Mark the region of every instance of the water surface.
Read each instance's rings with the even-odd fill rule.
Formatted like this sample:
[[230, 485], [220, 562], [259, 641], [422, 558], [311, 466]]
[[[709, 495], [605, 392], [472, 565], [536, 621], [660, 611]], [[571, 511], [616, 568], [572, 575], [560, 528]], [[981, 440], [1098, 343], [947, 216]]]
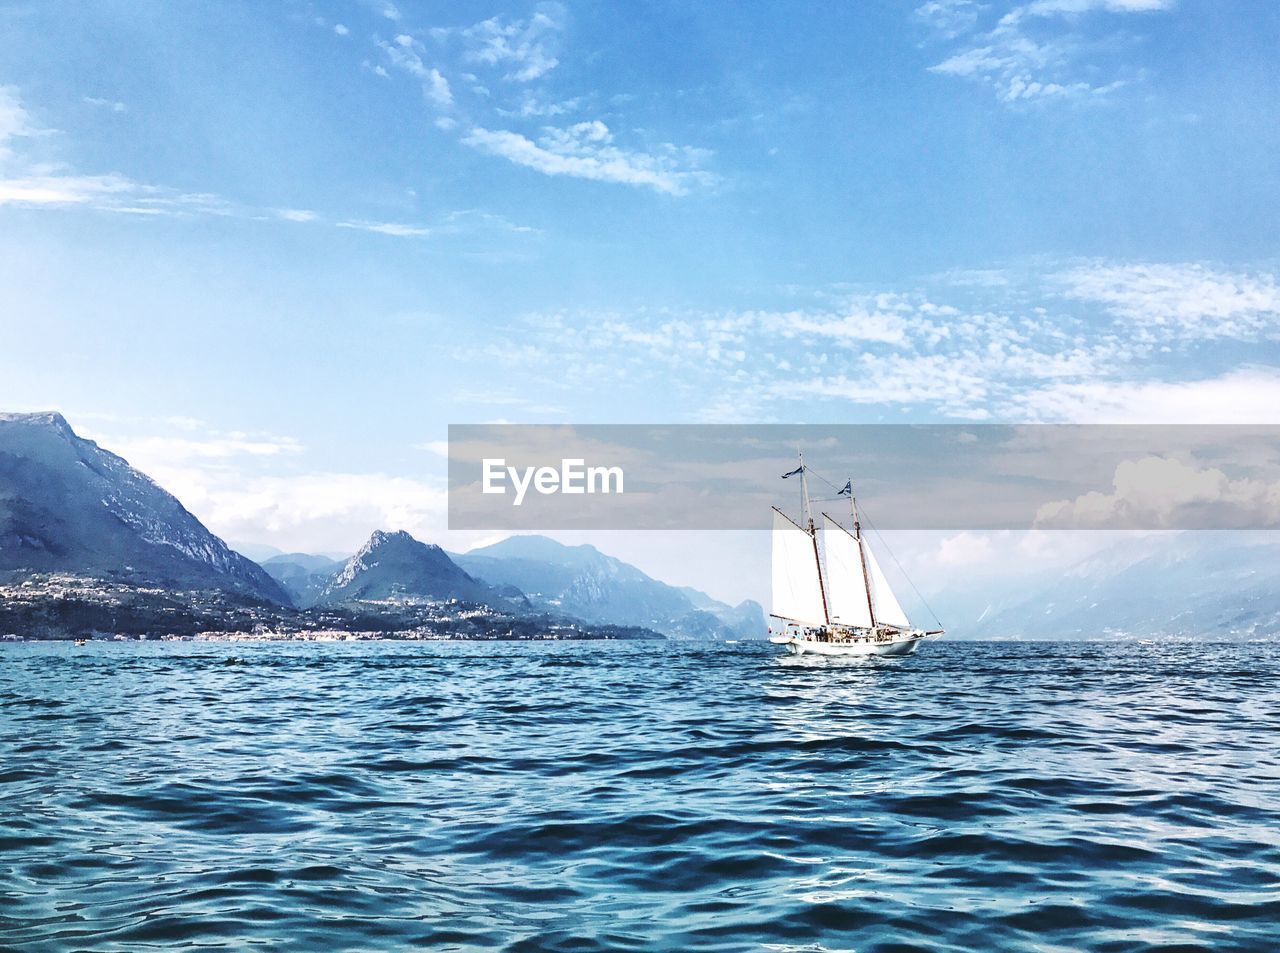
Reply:
[[1280, 645], [956, 643], [939, 640], [905, 660], [825, 660], [780, 658], [771, 646], [638, 643], [204, 643], [18, 644], [0, 648], [0, 946], [24, 950], [268, 949], [757, 950], [1274, 950], [1280, 906]]

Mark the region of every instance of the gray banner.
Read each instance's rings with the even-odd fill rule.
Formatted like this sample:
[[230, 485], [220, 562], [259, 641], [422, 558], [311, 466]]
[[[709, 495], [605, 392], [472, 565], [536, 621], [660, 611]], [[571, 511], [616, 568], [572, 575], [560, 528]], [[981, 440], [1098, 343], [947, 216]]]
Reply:
[[[760, 529], [768, 527], [772, 505], [798, 515], [805, 484], [815, 511], [846, 517], [851, 500], [840, 492], [849, 482], [861, 512], [880, 529], [1280, 529], [1280, 426], [1022, 425], [451, 425], [449, 429], [449, 527], [453, 530], [688, 529]], [[801, 451], [807, 470], [782, 478], [798, 468]]]

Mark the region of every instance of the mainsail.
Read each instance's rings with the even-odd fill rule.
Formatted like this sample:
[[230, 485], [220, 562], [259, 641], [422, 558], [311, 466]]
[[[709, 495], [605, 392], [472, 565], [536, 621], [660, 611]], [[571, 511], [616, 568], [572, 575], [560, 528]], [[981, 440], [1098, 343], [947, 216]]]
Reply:
[[773, 526], [772, 582], [773, 592], [772, 614], [777, 617], [808, 625], [824, 625], [827, 620], [822, 584], [813, 537], [775, 508]]
[[907, 628], [911, 627], [905, 614], [879, 566], [870, 547], [864, 544], [863, 549], [869, 574], [870, 583], [877, 622]]
[[867, 628], [873, 625], [862, 555], [862, 542], [824, 513], [823, 542], [827, 566], [826, 576], [828, 603], [832, 621], [847, 626]]

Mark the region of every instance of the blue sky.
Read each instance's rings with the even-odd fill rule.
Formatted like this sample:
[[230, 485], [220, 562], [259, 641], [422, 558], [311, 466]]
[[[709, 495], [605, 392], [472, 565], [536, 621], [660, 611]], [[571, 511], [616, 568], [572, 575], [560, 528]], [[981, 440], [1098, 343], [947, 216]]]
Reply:
[[155, 475], [222, 535], [294, 548], [350, 550], [377, 524], [441, 537], [444, 472], [439, 443], [449, 422], [812, 422], [999, 420], [1273, 421], [1280, 401], [1280, 293], [1275, 222], [1280, 221], [1279, 6], [1183, 0], [941, 0], [845, 4], [277, 2], [84, 2], [0, 2], [0, 401], [6, 409], [62, 409], [75, 425]]

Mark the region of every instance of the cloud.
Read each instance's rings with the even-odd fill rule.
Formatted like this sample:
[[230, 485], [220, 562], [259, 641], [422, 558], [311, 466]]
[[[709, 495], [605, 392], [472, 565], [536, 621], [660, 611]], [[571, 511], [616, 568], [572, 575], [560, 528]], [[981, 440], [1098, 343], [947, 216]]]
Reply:
[[405, 530], [422, 540], [438, 540], [447, 528], [447, 492], [443, 483], [377, 473], [331, 472], [323, 471], [299, 474], [243, 476], [195, 468], [161, 467], [151, 474], [216, 534], [224, 538], [266, 542], [289, 551], [328, 552], [355, 551], [374, 529]]
[[931, 0], [916, 8], [915, 16], [942, 37], [950, 39], [969, 31], [976, 26], [981, 8], [975, 0]]
[[992, 536], [988, 533], [976, 533], [967, 531], [943, 538], [939, 543], [934, 559], [938, 565], [945, 567], [968, 567], [991, 560], [994, 550]]
[[116, 113], [122, 113], [127, 111], [127, 106], [122, 102], [103, 98], [86, 96], [82, 100], [88, 104], [107, 109]]
[[423, 237], [431, 234], [431, 229], [424, 226], [390, 222], [376, 222], [357, 220], [336, 222], [337, 227], [348, 229], [359, 230], [396, 237]]
[[276, 215], [280, 218], [287, 221], [302, 223], [308, 223], [317, 221], [320, 217], [314, 212], [309, 210], [299, 209], [284, 208], [275, 210]]
[[1064, 381], [1029, 391], [1011, 401], [1024, 419], [1052, 422], [1094, 423], [1253, 424], [1280, 424], [1280, 369], [1256, 367], [1234, 370], [1216, 377], [1186, 381], [1127, 381], [1105, 380]]
[[115, 207], [118, 197], [138, 194], [142, 188], [127, 178], [116, 175], [38, 175], [10, 178], [0, 178], [0, 205], [52, 206], [91, 205], [98, 207]]
[[1164, 340], [1173, 335], [1188, 339], [1234, 338], [1243, 340], [1280, 333], [1280, 288], [1273, 275], [1220, 271], [1198, 264], [1124, 264], [1094, 263], [1062, 272], [1052, 277], [1064, 286], [1067, 297], [1101, 304], [1120, 319], [1159, 333]]
[[98, 427], [77, 426], [81, 433], [123, 457], [174, 495], [215, 533], [224, 538], [267, 542], [290, 551], [353, 551], [376, 529], [404, 529], [423, 539], [439, 538], [447, 527], [445, 475], [412, 478], [377, 472], [352, 472], [306, 469], [306, 449], [294, 438], [270, 434], [215, 430], [200, 422], [179, 418], [117, 418], [94, 414]]
[[525, 92], [515, 109], [506, 109], [500, 108], [496, 110], [500, 115], [516, 118], [538, 118], [559, 116], [577, 111], [583, 104], [583, 96], [559, 101], [543, 101], [529, 92]]
[[[298, 223], [314, 223], [326, 221], [319, 213], [308, 209], [288, 207], [259, 208], [237, 204], [212, 193], [184, 192], [162, 186], [141, 183], [119, 173], [82, 174], [46, 164], [36, 164], [12, 149], [13, 142], [37, 134], [15, 88], [0, 87], [0, 184], [0, 208], [7, 206], [34, 209], [75, 209], [143, 217], [234, 217], [244, 221], [286, 221]], [[422, 237], [435, 234], [457, 234], [479, 230], [518, 233], [536, 233], [536, 229], [514, 224], [500, 217], [475, 208], [440, 214], [438, 229], [418, 224], [374, 221], [352, 217], [331, 222], [331, 226], [396, 237]], [[433, 70], [426, 71], [428, 93], [442, 102], [449, 95], [447, 83]]]
[[0, 86], [0, 161], [12, 155], [11, 142], [14, 138], [31, 136], [34, 132], [29, 115], [23, 105], [16, 89], [11, 86]]
[[936, 0], [916, 8], [916, 16], [930, 26], [939, 39], [957, 44], [952, 54], [930, 68], [930, 72], [982, 82], [992, 88], [1001, 102], [1015, 104], [1104, 97], [1143, 76], [1140, 71], [1130, 71], [1098, 83], [1096, 68], [1086, 72], [1080, 61], [1107, 44], [1087, 41], [1079, 32], [1064, 30], [1060, 21], [1089, 13], [1128, 14], [1164, 11], [1173, 5], [1169, 0], [1037, 0], [1017, 7], [1000, 17], [990, 30], [977, 30], [979, 17], [988, 8], [961, 0]]
[[145, 472], [151, 467], [168, 466], [191, 460], [226, 460], [237, 457], [276, 457], [300, 453], [303, 448], [295, 438], [237, 432], [221, 433], [214, 431], [198, 437], [179, 437], [157, 436], [118, 440], [109, 444], [111, 449]]
[[565, 17], [564, 9], [559, 4], [544, 3], [539, 5], [533, 16], [526, 20], [512, 20], [496, 17], [478, 23], [462, 31], [468, 61], [481, 64], [510, 68], [505, 78], [519, 82], [528, 82], [543, 77], [558, 65], [556, 48]]
[[833, 398], [856, 404], [876, 405], [887, 404], [925, 404], [937, 407], [952, 415], [978, 420], [987, 415], [980, 407], [989, 395], [988, 379], [966, 365], [942, 355], [927, 355], [908, 357], [863, 355], [855, 372], [787, 380], [774, 385], [776, 395], [792, 399], [807, 396]]
[[333, 28], [334, 33], [340, 36], [345, 36], [349, 35], [349, 28], [341, 23], [336, 23]]
[[453, 95], [449, 82], [437, 68], [427, 66], [420, 53], [422, 46], [407, 33], [396, 36], [394, 43], [381, 40], [377, 41], [377, 45], [393, 65], [422, 81], [423, 96], [438, 107], [447, 108], [453, 104]]
[[446, 108], [453, 104], [453, 96], [449, 83], [437, 69], [432, 68], [429, 72], [424, 83], [424, 95], [432, 102], [439, 107]]
[[414, 449], [423, 450], [441, 458], [448, 459], [449, 455], [449, 444], [447, 440], [433, 440], [412, 445]]
[[1115, 469], [1111, 492], [1094, 491], [1071, 499], [1046, 504], [1037, 510], [1035, 526], [1045, 528], [1141, 528], [1154, 529], [1211, 527], [1216, 528], [1275, 528], [1280, 521], [1280, 483], [1251, 478], [1231, 478], [1219, 468], [1198, 466], [1195, 462], [1162, 456], [1147, 456], [1140, 459], [1122, 461]]
[[[931, 290], [861, 293], [791, 289], [822, 301], [823, 307], [770, 310], [639, 309], [634, 312], [575, 310], [530, 313], [514, 324], [495, 327], [493, 338], [476, 346], [488, 362], [522, 371], [526, 384], [552, 394], [574, 388], [573, 400], [583, 400], [583, 382], [609, 379], [611, 400], [659, 392], [692, 417], [725, 421], [793, 419], [844, 413], [855, 407], [880, 414], [909, 409], [956, 419], [1051, 422], [1280, 422], [1280, 367], [1237, 367], [1203, 379], [1207, 345], [1223, 339], [1224, 320], [1240, 342], [1274, 334], [1268, 302], [1276, 278], [1265, 272], [1245, 272], [1251, 281], [1189, 281], [1201, 306], [1189, 313], [1225, 315], [1213, 327], [1214, 335], [1173, 333], [1119, 313], [1132, 305], [1186, 315], [1177, 295], [1167, 301], [1140, 283], [1134, 299], [1110, 294], [1116, 275], [1104, 275], [1093, 288], [1096, 267], [1050, 265], [982, 270], [980, 282], [934, 275]], [[1117, 275], [1163, 273], [1160, 266], [1107, 265]], [[543, 374], [536, 370], [555, 360], [564, 373]], [[1181, 266], [1169, 266], [1179, 275], [1200, 273]]]
[[475, 128], [462, 140], [467, 145], [552, 176], [566, 176], [649, 188], [661, 193], [678, 196], [686, 194], [692, 187], [708, 184], [713, 177], [696, 167], [709, 155], [705, 151], [666, 144], [651, 153], [624, 150], [614, 145], [614, 136], [602, 121], [589, 121], [562, 128], [547, 127], [537, 143], [516, 132]]
[[1035, 0], [1011, 15], [1018, 15], [1046, 17], [1064, 15], [1078, 15], [1095, 11], [1103, 11], [1113, 13], [1131, 13], [1154, 12], [1171, 9], [1174, 5], [1174, 0]]

